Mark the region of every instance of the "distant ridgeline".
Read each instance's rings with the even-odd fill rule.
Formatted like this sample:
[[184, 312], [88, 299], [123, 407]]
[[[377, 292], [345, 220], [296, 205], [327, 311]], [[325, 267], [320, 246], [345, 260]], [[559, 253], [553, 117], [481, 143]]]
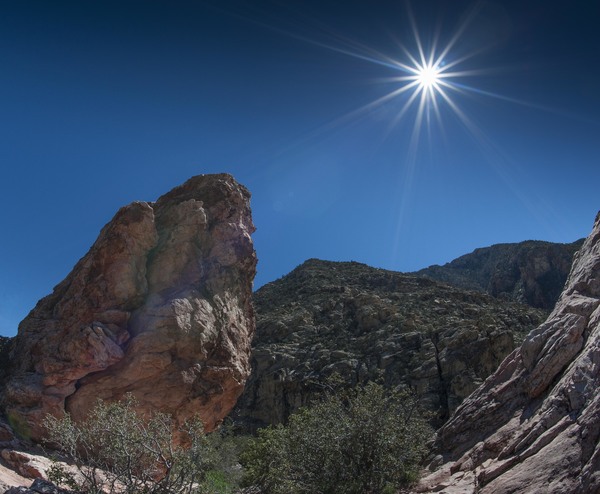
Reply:
[[424, 276], [462, 288], [484, 292], [496, 297], [505, 298], [547, 310], [552, 310], [564, 286], [571, 267], [574, 253], [581, 248], [584, 238], [571, 243], [563, 244], [539, 241], [530, 241], [508, 244], [497, 244], [490, 247], [477, 249], [442, 266], [434, 265], [412, 274]]

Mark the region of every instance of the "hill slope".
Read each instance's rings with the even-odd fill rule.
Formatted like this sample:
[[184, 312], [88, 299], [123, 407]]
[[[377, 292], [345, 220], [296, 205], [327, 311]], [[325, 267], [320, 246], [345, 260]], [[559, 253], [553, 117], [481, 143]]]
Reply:
[[252, 374], [236, 407], [235, 418], [250, 428], [285, 421], [290, 414], [320, 393], [328, 376], [338, 373], [349, 386], [377, 378], [388, 385], [405, 384], [419, 393], [430, 410], [435, 411], [438, 425], [489, 375], [527, 332], [541, 322], [545, 315], [543, 311], [511, 302], [501, 301], [482, 293], [470, 292], [428, 279], [374, 268], [354, 262], [330, 262], [311, 259], [282, 278], [259, 289], [254, 296], [257, 324], [252, 356]]

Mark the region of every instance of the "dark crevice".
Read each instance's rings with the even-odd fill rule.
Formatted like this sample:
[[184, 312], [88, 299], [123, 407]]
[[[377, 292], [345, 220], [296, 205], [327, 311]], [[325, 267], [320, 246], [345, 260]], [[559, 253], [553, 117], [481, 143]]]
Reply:
[[446, 422], [450, 415], [449, 411], [450, 409], [449, 405], [447, 384], [444, 378], [440, 359], [438, 346], [439, 340], [439, 334], [436, 332], [432, 332], [430, 338], [435, 350], [435, 357], [438, 374], [440, 394], [440, 400], [441, 408], [439, 417], [442, 422]]

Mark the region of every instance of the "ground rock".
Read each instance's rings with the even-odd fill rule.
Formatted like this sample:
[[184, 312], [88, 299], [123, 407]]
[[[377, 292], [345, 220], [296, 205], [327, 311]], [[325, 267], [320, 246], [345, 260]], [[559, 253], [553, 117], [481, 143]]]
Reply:
[[519, 348], [503, 361], [498, 370], [461, 405], [452, 419], [438, 431], [434, 447], [435, 452], [443, 457], [442, 466], [421, 482], [417, 492], [438, 492], [440, 483], [462, 484], [457, 475], [475, 471], [476, 481], [467, 492], [489, 494], [543, 492], [554, 493], [600, 493], [600, 345], [600, 213], [592, 231], [576, 256], [567, 284], [555, 308], [545, 323], [530, 333]]
[[545, 318], [545, 312], [526, 306], [499, 300], [484, 294], [462, 290], [427, 279], [374, 268], [355, 262], [330, 262], [311, 259], [286, 276], [259, 289], [254, 296], [257, 318], [257, 332], [253, 343], [252, 374], [232, 416], [235, 421], [250, 430], [269, 424], [285, 422], [290, 414], [327, 390], [327, 378], [338, 373], [349, 387], [370, 380], [378, 380], [389, 386], [403, 385], [415, 390], [421, 396], [425, 406], [435, 414], [434, 425], [440, 425], [449, 415], [497, 366], [523, 336]]
[[59, 488], [50, 482], [42, 479], [36, 479], [30, 487], [13, 487], [7, 490], [6, 490], [4, 494], [71, 494], [71, 492], [67, 490]]
[[38, 440], [43, 436], [42, 421], [47, 413], [59, 416], [67, 410], [77, 420], [82, 419], [98, 399], [116, 400], [131, 392], [139, 402], [141, 413], [157, 410], [172, 414], [180, 422], [199, 412], [208, 429], [213, 428], [235, 403], [249, 373], [249, 352], [254, 323], [251, 295], [256, 259], [250, 234], [254, 231], [249, 205], [249, 192], [228, 174], [196, 176], [152, 203], [138, 202], [122, 208], [102, 230], [96, 242], [53, 293], [41, 300], [21, 324], [10, 357], [9, 375], [3, 394], [3, 403], [9, 422], [20, 435]]

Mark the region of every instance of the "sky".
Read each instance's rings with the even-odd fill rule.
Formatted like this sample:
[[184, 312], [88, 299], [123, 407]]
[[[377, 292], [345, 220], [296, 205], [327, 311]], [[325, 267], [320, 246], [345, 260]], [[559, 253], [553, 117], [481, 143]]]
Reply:
[[50, 293], [92, 245], [99, 232], [121, 206], [136, 200], [152, 201], [195, 174], [229, 172], [251, 191], [258, 267], [255, 288], [280, 277], [309, 258], [363, 262], [373, 266], [406, 272], [448, 262], [481, 246], [532, 239], [566, 243], [588, 235], [600, 205], [600, 41], [596, 27], [600, 21], [600, 2], [594, 0], [398, 1], [273, 0], [269, 1], [90, 0], [56, 1], [2, 0], [0, 6], [0, 203], [2, 234], [0, 244], [0, 335], [12, 335], [37, 300]]

